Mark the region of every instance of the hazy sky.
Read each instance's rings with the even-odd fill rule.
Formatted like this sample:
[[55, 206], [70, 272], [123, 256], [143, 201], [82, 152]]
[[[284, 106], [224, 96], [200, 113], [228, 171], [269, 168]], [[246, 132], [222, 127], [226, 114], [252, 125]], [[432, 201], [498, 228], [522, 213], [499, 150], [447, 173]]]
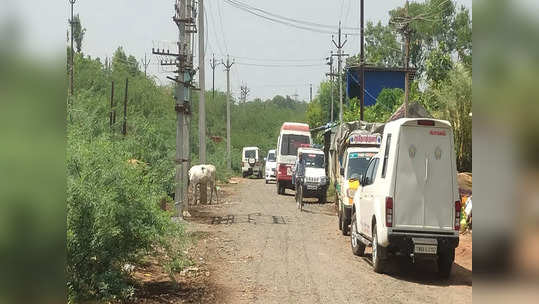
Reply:
[[[328, 70], [324, 59], [334, 47], [331, 41], [331, 35], [311, 32], [267, 21], [231, 6], [223, 0], [205, 0], [207, 23], [206, 88], [211, 90], [212, 78], [209, 62], [212, 52], [219, 60], [229, 54], [237, 60], [231, 71], [231, 85], [233, 93], [236, 97], [243, 81], [251, 90], [249, 99], [257, 97], [268, 98], [277, 94], [286, 95], [298, 94], [300, 99], [309, 100], [309, 84], [313, 83], [313, 92]], [[80, 14], [82, 23], [87, 30], [82, 50], [93, 57], [110, 57], [118, 46], [122, 46], [126, 52], [140, 59], [146, 54], [151, 57], [149, 72], [158, 77], [160, 83], [166, 83], [165, 75], [170, 75], [157, 65], [157, 58], [151, 55], [151, 48], [166, 45], [173, 49], [171, 42], [178, 38], [177, 28], [172, 20], [174, 0], [76, 0], [75, 12]], [[359, 27], [359, 0], [353, 0], [273, 0], [269, 1], [239, 0], [250, 5], [284, 16], [301, 20], [337, 26], [340, 19], [345, 26]], [[69, 1], [30, 1], [2, 0], [13, 5], [13, 10], [26, 19], [27, 28], [32, 34], [32, 44], [45, 52], [65, 43], [66, 39], [67, 19], [70, 13]], [[403, 4], [404, 0], [366, 0], [365, 5], [365, 20], [387, 22], [389, 10]], [[216, 68], [215, 88], [226, 89], [226, 74], [221, 66]], [[359, 36], [351, 36], [344, 49], [349, 54], [359, 53]], [[457, 2], [471, 8], [472, 0], [458, 0]], [[264, 67], [256, 65], [276, 65], [280, 67]], [[61, 29], [60, 35], [50, 29]], [[10, 5], [4, 12], [10, 14]]]

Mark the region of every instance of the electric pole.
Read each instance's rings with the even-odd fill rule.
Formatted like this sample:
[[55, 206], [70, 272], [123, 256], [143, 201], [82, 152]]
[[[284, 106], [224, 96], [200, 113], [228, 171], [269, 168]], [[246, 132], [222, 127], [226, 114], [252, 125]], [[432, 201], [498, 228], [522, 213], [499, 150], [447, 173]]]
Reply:
[[199, 89], [200, 87], [199, 96], [199, 159], [201, 164], [206, 164], [206, 138], [205, 107], [205, 68], [204, 39], [204, 0], [198, 0], [198, 13], [199, 29], [198, 34], [199, 66]]
[[228, 54], [227, 56], [227, 60], [225, 64], [222, 60], [221, 62], [224, 66], [227, 73], [227, 167], [230, 171], [231, 167], [231, 154], [230, 131], [231, 133], [230, 126], [230, 73], [230, 69], [235, 62], [234, 59], [230, 63], [229, 56]]
[[147, 77], [147, 69], [151, 61], [151, 59], [147, 59], [147, 54], [145, 54], [143, 61], [141, 58], [141, 61], [144, 67], [145, 77]]
[[336, 76], [333, 69], [333, 51], [331, 51], [330, 54], [330, 56], [326, 58], [328, 61], [328, 63], [327, 63], [330, 67], [330, 72], [325, 75], [330, 77], [331, 91], [331, 111], [330, 122], [333, 122], [334, 118], [334, 91], [333, 87], [334, 83], [334, 76]]
[[212, 54], [212, 60], [210, 61], [210, 65], [212, 69], [212, 100], [216, 99], [215, 98], [215, 68], [221, 63], [216, 62], [216, 60], [214, 56], [214, 54]]
[[346, 54], [342, 53], [342, 49], [346, 43], [347, 41], [347, 35], [345, 35], [345, 39], [344, 42], [341, 42], [342, 33], [341, 30], [341, 22], [339, 22], [338, 37], [338, 43], [336, 43], [332, 34], [332, 41], [337, 48], [337, 54], [331, 56], [336, 56], [338, 57], [338, 61], [339, 91], [339, 100], [340, 104], [339, 113], [339, 120], [342, 124], [343, 118], [343, 105], [342, 82], [342, 57], [344, 56], [348, 56], [348, 54]]
[[310, 102], [312, 102], [312, 84], [310, 84]]
[[[74, 91], [74, 49], [73, 40], [74, 20], [74, 12], [73, 14], [74, 8], [74, 4], [77, 0], [69, 0], [69, 1], [71, 5], [71, 17], [70, 21], [71, 35], [70, 64], [70, 95], [72, 98]], [[71, 103], [73, 102], [71, 97]]]
[[193, 67], [193, 55], [191, 49], [192, 33], [196, 33], [196, 14], [193, 4], [193, 0], [176, 0], [175, 5], [175, 13], [173, 20], [179, 29], [178, 53], [172, 53], [168, 50], [160, 49], [152, 49], [153, 54], [164, 56], [171, 56], [175, 58], [174, 60], [161, 61], [161, 65], [172, 65], [177, 67], [176, 73], [176, 77], [166, 77], [176, 82], [175, 95], [175, 110], [177, 114], [176, 145], [175, 165], [176, 169], [175, 181], [176, 185], [175, 194], [175, 213], [178, 218], [183, 218], [183, 211], [185, 206], [187, 206], [187, 172], [189, 168], [190, 159], [189, 152], [189, 130], [191, 106], [190, 105], [192, 82], [195, 71]]
[[360, 29], [360, 75], [361, 79], [360, 88], [360, 121], [364, 120], [365, 95], [365, 73], [364, 44], [364, 0], [360, 0], [360, 24], [361, 22]]

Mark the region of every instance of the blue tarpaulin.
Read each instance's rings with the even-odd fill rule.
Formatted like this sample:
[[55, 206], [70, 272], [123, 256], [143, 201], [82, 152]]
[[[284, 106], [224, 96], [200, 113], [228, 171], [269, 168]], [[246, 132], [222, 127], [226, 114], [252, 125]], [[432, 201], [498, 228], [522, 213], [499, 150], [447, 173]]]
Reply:
[[[406, 73], [403, 69], [379, 68], [365, 67], [365, 99], [364, 106], [370, 106], [376, 104], [376, 99], [380, 93], [385, 88], [400, 88], [404, 90]], [[360, 71], [359, 67], [353, 67], [346, 70], [346, 93], [349, 98], [353, 98], [355, 97], [360, 98], [360, 77], [359, 73]]]

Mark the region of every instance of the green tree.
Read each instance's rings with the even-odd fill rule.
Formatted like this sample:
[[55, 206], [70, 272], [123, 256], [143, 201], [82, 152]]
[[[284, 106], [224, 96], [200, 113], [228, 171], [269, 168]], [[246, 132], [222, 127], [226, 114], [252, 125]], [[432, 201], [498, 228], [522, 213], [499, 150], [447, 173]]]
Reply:
[[[365, 59], [368, 64], [379, 66], [386, 66], [393, 67], [401, 65], [403, 56], [401, 46], [397, 39], [397, 33], [394, 28], [387, 25], [383, 25], [380, 21], [376, 24], [371, 21], [368, 21], [365, 30]], [[360, 60], [359, 54], [358, 54], [349, 58], [348, 65], [359, 64]]]
[[427, 79], [431, 81], [435, 85], [439, 84], [441, 81], [445, 80], [448, 74], [453, 68], [453, 63], [448, 53], [444, 51], [446, 49], [444, 43], [441, 43], [439, 47], [430, 52], [427, 59], [425, 63], [425, 67]]
[[[73, 18], [73, 39], [75, 43], [75, 48], [78, 53], [81, 53], [82, 49], [83, 41], [86, 31], [86, 29], [82, 27], [80, 19], [79, 14], [76, 14]], [[69, 26], [71, 23], [71, 18], [69, 21]]]

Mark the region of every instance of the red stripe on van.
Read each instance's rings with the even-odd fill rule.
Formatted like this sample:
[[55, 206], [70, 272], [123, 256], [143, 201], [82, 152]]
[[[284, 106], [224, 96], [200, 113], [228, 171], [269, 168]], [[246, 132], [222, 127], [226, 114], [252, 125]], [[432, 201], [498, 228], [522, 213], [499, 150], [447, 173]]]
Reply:
[[309, 132], [309, 126], [306, 124], [301, 124], [297, 123], [297, 124], [288, 123], [284, 123], [281, 129], [281, 130], [300, 131]]

